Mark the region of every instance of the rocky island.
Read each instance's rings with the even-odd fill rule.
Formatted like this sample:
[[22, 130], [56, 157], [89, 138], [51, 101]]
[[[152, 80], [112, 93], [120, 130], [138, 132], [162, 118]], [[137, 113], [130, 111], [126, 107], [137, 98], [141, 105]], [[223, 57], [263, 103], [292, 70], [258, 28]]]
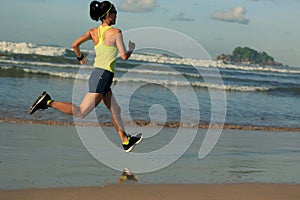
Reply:
[[273, 57], [269, 56], [266, 52], [259, 52], [255, 50], [248, 47], [236, 47], [232, 53], [232, 54], [227, 55], [225, 54], [218, 55], [216, 59], [218, 61], [222, 61], [225, 63], [239, 63], [252, 64], [256, 64], [262, 66], [266, 65], [277, 66], [283, 66], [283, 64], [275, 61]]

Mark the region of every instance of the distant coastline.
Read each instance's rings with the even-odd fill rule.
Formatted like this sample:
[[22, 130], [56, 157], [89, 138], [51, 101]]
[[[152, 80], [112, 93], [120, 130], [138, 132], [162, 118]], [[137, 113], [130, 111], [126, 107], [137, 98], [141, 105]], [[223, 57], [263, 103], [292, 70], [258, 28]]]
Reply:
[[288, 68], [288, 65], [284, 65], [283, 63], [278, 62], [272, 57], [265, 52], [259, 52], [255, 50], [248, 47], [236, 47], [231, 54], [222, 54], [217, 56], [216, 59], [218, 61], [223, 61], [223, 63], [227, 64], [253, 64], [261, 66], [267, 66], [265, 65], [272, 66], [287, 66]]

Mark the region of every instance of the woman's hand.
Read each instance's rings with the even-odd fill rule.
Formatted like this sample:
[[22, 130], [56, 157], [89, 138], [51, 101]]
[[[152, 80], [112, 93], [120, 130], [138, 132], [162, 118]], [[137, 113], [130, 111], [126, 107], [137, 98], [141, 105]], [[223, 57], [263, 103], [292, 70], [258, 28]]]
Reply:
[[85, 64], [89, 61], [88, 60], [85, 56], [80, 62], [81, 65]]
[[135, 50], [135, 43], [130, 41], [129, 42], [128, 47], [129, 45], [129, 51], [132, 52]]

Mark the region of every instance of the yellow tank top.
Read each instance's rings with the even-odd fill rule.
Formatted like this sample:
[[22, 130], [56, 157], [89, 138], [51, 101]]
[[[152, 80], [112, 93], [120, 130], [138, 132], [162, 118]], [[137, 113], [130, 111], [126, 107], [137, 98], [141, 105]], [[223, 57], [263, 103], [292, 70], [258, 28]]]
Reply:
[[99, 26], [98, 30], [98, 34], [99, 40], [98, 44], [95, 46], [94, 47], [96, 55], [94, 62], [94, 67], [104, 69], [113, 73], [114, 73], [116, 64], [116, 59], [118, 54], [118, 50], [116, 46], [110, 46], [103, 43], [104, 39], [105, 32], [112, 27], [110, 26], [104, 26], [106, 27]]

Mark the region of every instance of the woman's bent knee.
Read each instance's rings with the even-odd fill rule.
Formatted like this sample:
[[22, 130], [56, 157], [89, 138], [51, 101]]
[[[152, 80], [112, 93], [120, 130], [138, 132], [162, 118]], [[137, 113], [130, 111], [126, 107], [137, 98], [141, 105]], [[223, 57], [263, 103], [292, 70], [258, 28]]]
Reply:
[[76, 113], [73, 115], [77, 118], [82, 119], [86, 117], [89, 113], [90, 112], [84, 112], [80, 111]]

